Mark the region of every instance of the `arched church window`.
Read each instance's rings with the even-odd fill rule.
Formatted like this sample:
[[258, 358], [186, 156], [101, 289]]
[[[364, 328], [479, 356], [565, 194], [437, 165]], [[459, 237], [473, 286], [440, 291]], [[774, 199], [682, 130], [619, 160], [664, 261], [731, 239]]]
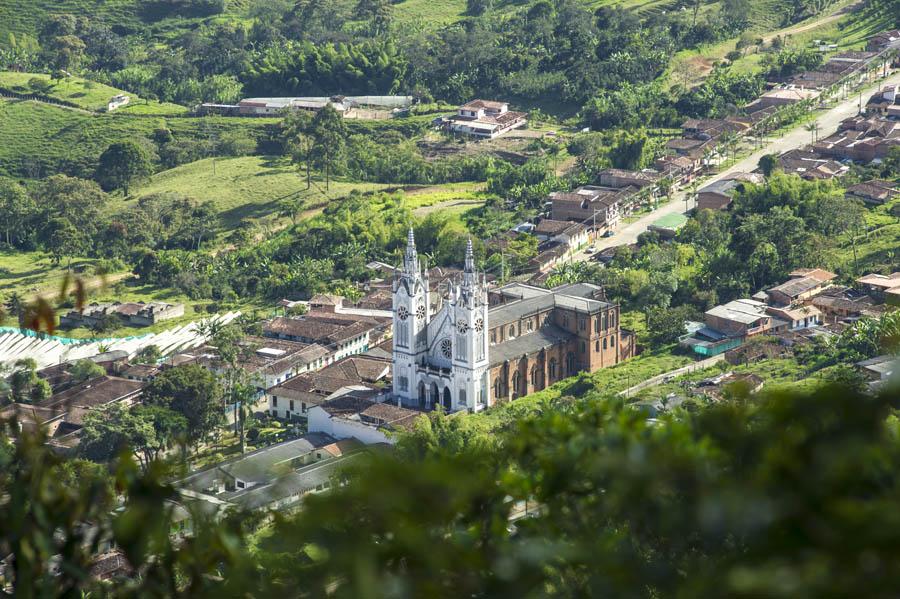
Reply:
[[568, 375], [575, 374], [576, 370], [576, 358], [574, 352], [569, 352], [566, 357], [566, 371]]
[[515, 326], [513, 325], [512, 324], [509, 328], [508, 332], [508, 336], [511, 340], [514, 336], [515, 338]]
[[557, 360], [552, 357], [549, 363], [548, 373], [550, 381], [556, 380], [557, 376]]
[[521, 377], [519, 372], [517, 371], [513, 374], [512, 381], [512, 393], [514, 399], [520, 396]]
[[502, 387], [501, 378], [497, 377], [494, 382], [494, 398], [498, 400], [501, 396], [501, 391]]
[[531, 381], [531, 385], [536, 389], [539, 385], [540, 379], [539, 381], [540, 373], [538, 368], [535, 364], [534, 366], [532, 366], [530, 375]]

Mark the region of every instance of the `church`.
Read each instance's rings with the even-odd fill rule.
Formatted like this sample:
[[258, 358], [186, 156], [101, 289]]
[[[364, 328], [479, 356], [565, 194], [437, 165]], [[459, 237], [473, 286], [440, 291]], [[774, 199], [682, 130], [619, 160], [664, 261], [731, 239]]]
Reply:
[[614, 365], [632, 356], [635, 351], [634, 334], [620, 328], [620, 306], [606, 301], [601, 287], [588, 284], [573, 284], [548, 289], [516, 282], [489, 290], [486, 278], [476, 272], [471, 240], [467, 244], [463, 273], [438, 297], [433, 297], [426, 270], [420, 266], [413, 231], [410, 230], [402, 266], [393, 281], [393, 395], [400, 405], [425, 409], [441, 407], [448, 412], [464, 410], [475, 411], [541, 390], [566, 377]]

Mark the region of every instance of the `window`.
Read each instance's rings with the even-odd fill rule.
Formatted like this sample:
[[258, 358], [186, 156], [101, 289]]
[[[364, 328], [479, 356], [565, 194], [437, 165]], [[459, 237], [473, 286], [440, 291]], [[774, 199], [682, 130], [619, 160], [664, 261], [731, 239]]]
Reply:
[[464, 390], [459, 390], [458, 395], [459, 404], [464, 406], [466, 403], [467, 398], [466, 397], [466, 391]]
[[497, 399], [501, 397], [501, 381], [499, 377], [497, 377], [494, 382], [494, 395], [495, 399]]
[[566, 327], [568, 326], [568, 315], [563, 314], [563, 326]]
[[586, 351], [586, 345], [585, 341], [582, 340], [580, 343], [580, 349], [581, 353], [585, 353]]
[[512, 390], [513, 398], [516, 398], [520, 396], [521, 377], [519, 372], [517, 371], [513, 373], [512, 382]]
[[509, 327], [508, 334], [509, 338], [514, 338], [516, 332], [514, 324]]
[[576, 370], [576, 358], [574, 352], [569, 352], [566, 357], [566, 371], [568, 375], [575, 374]]
[[294, 400], [290, 400], [289, 405], [289, 409], [290, 411], [294, 411], [295, 407]]
[[301, 411], [302, 413], [306, 413], [308, 409], [307, 405], [304, 401], [302, 404], [301, 402]]
[[584, 318], [580, 318], [582, 319], [579, 319], [579, 330], [585, 330], [586, 326], [586, 322]]
[[600, 341], [598, 340], [596, 341], [595, 342], [595, 351], [598, 352], [600, 351]]
[[278, 398], [277, 396], [273, 396], [272, 399], [272, 403], [273, 407], [277, 407], [278, 405]]
[[608, 328], [608, 313], [604, 312], [602, 318], [602, 329], [605, 330]]
[[540, 379], [540, 371], [536, 365], [532, 367], [530, 376], [531, 380], [531, 385], [535, 388], [539, 387]]
[[496, 330], [491, 330], [490, 335], [490, 341], [492, 344], [496, 343]]
[[595, 318], [594, 320], [593, 318], [594, 326], [594, 331], [595, 333], [599, 333], [600, 329], [600, 318]]
[[608, 340], [609, 339], [605, 338], [603, 340], [603, 349], [606, 350], [608, 346]]
[[237, 487], [242, 489], [245, 488], [245, 483], [242, 481], [237, 481], [236, 484]]
[[401, 391], [407, 391], [408, 389], [408, 378], [404, 376], [400, 376], [398, 380], [398, 385]]
[[548, 372], [549, 380], [552, 381], [556, 379], [557, 375], [557, 362], [555, 358], [551, 358], [549, 365]]

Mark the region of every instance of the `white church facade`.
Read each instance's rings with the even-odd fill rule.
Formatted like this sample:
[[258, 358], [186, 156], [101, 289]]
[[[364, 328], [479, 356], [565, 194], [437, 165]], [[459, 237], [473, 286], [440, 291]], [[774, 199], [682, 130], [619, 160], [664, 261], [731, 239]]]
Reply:
[[420, 266], [412, 230], [410, 231], [402, 269], [393, 283], [393, 394], [401, 404], [426, 409], [441, 407], [447, 412], [462, 410], [479, 411], [488, 405], [488, 297], [484, 277], [479, 278], [475, 270], [472, 243], [468, 242], [462, 279], [451, 286], [448, 296], [435, 313], [431, 313], [431, 292], [426, 270]]

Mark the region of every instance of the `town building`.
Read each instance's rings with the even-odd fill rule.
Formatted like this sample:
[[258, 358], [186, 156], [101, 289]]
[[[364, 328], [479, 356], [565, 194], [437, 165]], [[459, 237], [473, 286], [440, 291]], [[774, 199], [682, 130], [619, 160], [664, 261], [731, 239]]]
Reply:
[[120, 319], [125, 326], [141, 327], [150, 326], [160, 322], [184, 316], [184, 304], [170, 304], [162, 302], [126, 302], [98, 303], [90, 303], [83, 311], [73, 310], [60, 317], [60, 328], [92, 327], [100, 323], [106, 318], [111, 316]]
[[895, 272], [889, 275], [869, 274], [861, 277], [856, 280], [857, 284], [869, 293], [875, 300], [887, 303], [900, 305], [900, 272]]
[[[248, 336], [239, 341], [235, 365], [246, 372], [249, 380], [257, 389], [260, 394], [269, 388], [303, 373], [319, 370], [334, 361], [334, 352], [320, 345], [262, 337]], [[213, 346], [205, 346], [193, 351], [198, 357], [197, 363], [220, 375], [230, 366], [222, 361], [217, 348]]]
[[298, 375], [267, 389], [268, 412], [275, 417], [287, 420], [306, 420], [310, 409], [325, 402], [334, 397], [351, 390], [355, 392], [368, 391], [368, 396], [377, 396], [380, 390], [390, 385], [391, 369], [390, 354], [386, 357], [378, 357], [367, 355], [355, 355], [343, 359], [317, 372]]
[[853, 200], [859, 200], [870, 205], [882, 205], [900, 196], [900, 184], [890, 181], [876, 179], [852, 185], [846, 189], [846, 198]]
[[473, 100], [459, 107], [457, 113], [444, 119], [444, 124], [449, 131], [480, 138], [492, 139], [519, 127], [524, 126], [527, 122], [525, 113], [510, 111], [508, 103], [499, 101]]
[[747, 173], [736, 173], [726, 178], [715, 181], [699, 189], [697, 193], [697, 209], [722, 210], [730, 206], [734, 196], [747, 182], [756, 184], [763, 183], [763, 175]]
[[360, 455], [361, 445], [351, 440], [341, 441], [321, 433], [309, 433], [303, 437], [262, 448], [231, 459], [190, 475], [176, 483], [180, 506], [199, 506], [203, 512], [216, 515], [228, 509], [236, 508], [251, 511], [284, 511], [297, 507], [305, 496], [328, 490], [338, 470], [347, 466]]
[[374, 401], [349, 394], [325, 402], [311, 408], [308, 413], [308, 430], [314, 433], [323, 433], [338, 439], [355, 439], [367, 445], [376, 444], [396, 444], [396, 433], [402, 431], [411, 429], [422, 412], [395, 405], [391, 403]]
[[92, 411], [114, 404], [129, 406], [139, 401], [145, 383], [111, 376], [103, 375], [69, 387], [62, 391], [55, 393], [49, 398], [28, 404], [14, 403], [0, 410], [0, 418], [7, 419], [15, 414], [20, 430], [35, 430], [42, 426], [48, 433], [50, 445], [60, 452], [74, 451], [78, 445], [85, 415]]
[[829, 287], [837, 276], [833, 273], [820, 269], [800, 269], [791, 273], [791, 278], [787, 281], [765, 291], [769, 304], [777, 306], [789, 306], [809, 300]]
[[878, 33], [870, 37], [867, 41], [867, 50], [873, 52], [881, 52], [887, 49], [900, 48], [900, 29], [895, 29]]
[[787, 174], [796, 174], [805, 180], [828, 180], [845, 175], [849, 170], [848, 166], [815, 152], [804, 149], [794, 149], [781, 154], [777, 159], [778, 167]]
[[684, 214], [678, 213], [670, 213], [660, 217], [651, 223], [648, 227], [648, 231], [654, 232], [660, 235], [660, 237], [668, 239], [674, 238], [678, 233], [687, 223], [688, 219]]
[[312, 310], [306, 314], [295, 317], [277, 317], [263, 324], [263, 336], [270, 338], [323, 346], [332, 353], [332, 361], [337, 361], [347, 356], [362, 353], [381, 341], [390, 334], [390, 318], [374, 317], [357, 314], [340, 313], [324, 310]]
[[484, 278], [475, 271], [471, 241], [467, 247], [464, 271], [437, 312], [429, 311], [431, 288], [429, 280], [420, 268], [413, 234], [410, 230], [403, 268], [394, 283], [393, 395], [400, 405], [431, 409], [441, 406], [447, 411], [479, 411], [491, 405], [540, 390], [561, 379], [583, 371], [589, 372], [618, 363], [634, 354], [634, 335], [620, 328], [618, 306], [601, 299], [602, 289], [591, 285], [565, 286], [550, 290], [517, 283], [506, 285], [488, 294]]
[[843, 121], [836, 133], [814, 143], [812, 147], [813, 151], [823, 156], [834, 158], [838, 160], [850, 160], [863, 163], [868, 163], [876, 159], [884, 159], [893, 147], [900, 146], [900, 123], [882, 116], [862, 117], [857, 116]]
[[598, 186], [581, 186], [570, 192], [554, 192], [550, 194], [549, 199], [551, 206], [551, 219], [558, 221], [575, 221], [590, 225], [595, 235], [607, 230], [614, 229], [618, 224], [627, 202], [640, 188], [631, 185], [619, 188]]

